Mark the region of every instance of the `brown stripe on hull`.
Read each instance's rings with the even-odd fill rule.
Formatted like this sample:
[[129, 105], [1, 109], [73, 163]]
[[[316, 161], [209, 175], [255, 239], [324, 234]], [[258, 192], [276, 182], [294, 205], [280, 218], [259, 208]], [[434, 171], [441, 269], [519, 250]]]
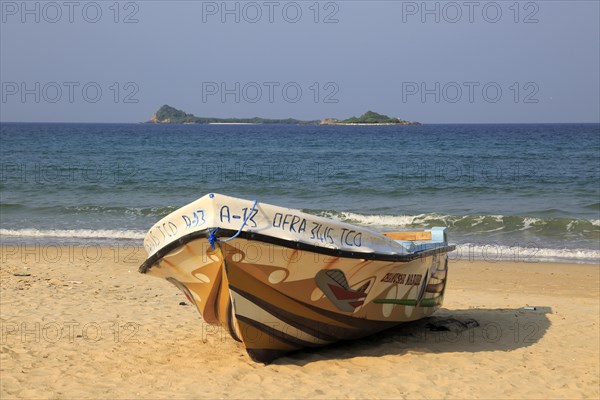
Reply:
[[[330, 342], [318, 344], [305, 341], [296, 337], [292, 336], [272, 327], [247, 317], [238, 315], [237, 319], [244, 337], [243, 342], [250, 357], [255, 361], [264, 363], [268, 363], [292, 351], [308, 348], [322, 347], [337, 341], [360, 338], [397, 325], [399, 323], [382, 323], [378, 328], [369, 330], [354, 331], [346, 330], [347, 335], [341, 335], [336, 339]], [[302, 329], [306, 333], [317, 337], [320, 336], [311, 329], [306, 330]], [[284, 319], [272, 312], [274, 307], [263, 308], [282, 320]], [[245, 297], [252, 302], [251, 298], [246, 297], [247, 293], [243, 294], [233, 288], [237, 294]], [[250, 333], [253, 327], [257, 331]], [[299, 316], [292, 316], [293, 319]], [[295, 326], [292, 322], [290, 325]]]
[[[312, 305], [303, 303], [303, 305], [330, 318], [339, 320], [339, 321], [351, 326], [360, 332], [371, 332], [369, 334], [377, 332], [395, 326], [405, 321], [390, 321], [368, 320], [363, 318], [359, 318], [349, 315], [345, 315], [319, 308]], [[357, 337], [365, 336], [366, 335], [356, 336]]]
[[[390, 328], [398, 324], [398, 322], [382, 321], [369, 321], [362, 318], [357, 318], [336, 313], [307, 304], [285, 295], [278, 292], [277, 293], [285, 297], [288, 302], [293, 302], [299, 306], [308, 308], [315, 312], [327, 317], [327, 319], [337, 320], [341, 320], [345, 326], [328, 324], [319, 319], [313, 319], [304, 317], [275, 306], [274, 304], [281, 304], [284, 302], [269, 302], [257, 296], [230, 285], [231, 290], [233, 290], [266, 311], [270, 313], [279, 319], [317, 338], [331, 342], [341, 340], [345, 340], [363, 337], [376, 332]], [[275, 291], [270, 287], [260, 289], [256, 291], [264, 296], [267, 290]]]
[[[282, 321], [316, 338], [330, 342], [341, 340], [349, 336], [347, 335], [339, 335], [340, 330], [347, 331], [348, 329], [314, 320], [297, 315], [284, 310], [245, 291], [231, 286], [231, 290], [242, 296], [256, 305]], [[295, 301], [293, 298], [289, 300]]]
[[442, 283], [432, 284], [427, 284], [426, 288], [426, 292], [431, 293], [440, 293], [443, 291], [445, 284], [443, 281]]
[[276, 350], [282, 354], [298, 349], [299, 346], [291, 345], [287, 342], [280, 340], [280, 338], [272, 336], [270, 334], [263, 332], [256, 327], [248, 323], [241, 319], [237, 319], [239, 325], [243, 343], [247, 350], [265, 349], [270, 350]]
[[[237, 316], [237, 320], [255, 328], [260, 332], [268, 336], [269, 342], [272, 342], [272, 339], [276, 339], [289, 345], [290, 347], [298, 349], [308, 347], [318, 347], [318, 345], [316, 344], [299, 339], [286, 333], [260, 322], [244, 316]], [[249, 341], [243, 341], [247, 348], [256, 348], [255, 343], [251, 340]], [[269, 348], [276, 347], [274, 346], [269, 346]]]

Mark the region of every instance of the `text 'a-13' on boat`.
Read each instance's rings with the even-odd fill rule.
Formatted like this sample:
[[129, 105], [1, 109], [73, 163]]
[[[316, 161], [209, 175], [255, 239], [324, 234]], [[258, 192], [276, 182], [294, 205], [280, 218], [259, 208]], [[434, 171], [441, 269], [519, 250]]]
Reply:
[[399, 324], [429, 316], [442, 306], [447, 276], [448, 254], [455, 246], [448, 245], [445, 228], [382, 233], [292, 209], [216, 194], [209, 194], [169, 214], [153, 226], [143, 240], [148, 257], [140, 268], [140, 272], [166, 279], [177, 286], [197, 308], [206, 323], [223, 326], [235, 340], [242, 342], [252, 360], [267, 363], [288, 352], [303, 348], [322, 346], [333, 342], [363, 337]]

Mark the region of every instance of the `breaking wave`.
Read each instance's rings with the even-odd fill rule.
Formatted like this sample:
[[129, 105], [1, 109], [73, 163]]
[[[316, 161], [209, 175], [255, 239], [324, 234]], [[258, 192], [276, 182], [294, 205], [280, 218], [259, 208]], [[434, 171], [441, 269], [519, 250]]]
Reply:
[[462, 216], [438, 214], [434, 213], [413, 215], [366, 215], [349, 212], [340, 212], [325, 210], [307, 210], [309, 213], [363, 226], [385, 229], [412, 228], [428, 228], [436, 226], [445, 226], [451, 229], [455, 233], [462, 233], [467, 234], [500, 232], [498, 233], [521, 232], [527, 231], [542, 236], [555, 236], [574, 235], [589, 238], [600, 238], [600, 219], [544, 218], [521, 216], [489, 215], [470, 215]]
[[450, 260], [482, 260], [493, 263], [501, 261], [524, 262], [545, 262], [596, 263], [600, 262], [600, 251], [588, 249], [564, 249], [542, 248], [537, 247], [532, 243], [526, 243], [522, 246], [510, 246], [495, 244], [484, 244], [465, 243], [457, 245], [454, 252], [449, 253]]

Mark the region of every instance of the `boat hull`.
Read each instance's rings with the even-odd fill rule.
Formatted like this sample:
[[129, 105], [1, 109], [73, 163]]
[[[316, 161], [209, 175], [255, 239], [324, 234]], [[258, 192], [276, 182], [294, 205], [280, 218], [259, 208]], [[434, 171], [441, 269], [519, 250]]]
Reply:
[[142, 272], [167, 279], [181, 289], [196, 307], [206, 322], [227, 329], [233, 338], [242, 342], [254, 361], [268, 362], [288, 352], [303, 348], [322, 346], [336, 341], [360, 338], [404, 322], [416, 320], [432, 314], [442, 305], [446, 282], [448, 261], [447, 251], [429, 251], [421, 256], [403, 260], [383, 260], [361, 255], [336, 255], [318, 248], [300, 248], [292, 243], [272, 243], [241, 236], [228, 242], [210, 243], [208, 231], [166, 252]]

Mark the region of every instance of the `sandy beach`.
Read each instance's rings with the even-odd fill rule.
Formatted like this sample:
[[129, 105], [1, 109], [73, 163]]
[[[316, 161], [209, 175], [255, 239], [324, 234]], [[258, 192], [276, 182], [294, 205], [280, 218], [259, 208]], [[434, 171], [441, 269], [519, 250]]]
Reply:
[[600, 398], [600, 271], [598, 265], [464, 261], [451, 262], [444, 306], [436, 316], [478, 321], [479, 326], [459, 333], [429, 331], [424, 321], [403, 326], [357, 341], [294, 353], [266, 366], [251, 361], [240, 344], [232, 340], [225, 332], [205, 324], [180, 291], [167, 282], [136, 272], [145, 255], [144, 249], [133, 247], [30, 246], [1, 248], [0, 291], [0, 398], [335, 398]]

